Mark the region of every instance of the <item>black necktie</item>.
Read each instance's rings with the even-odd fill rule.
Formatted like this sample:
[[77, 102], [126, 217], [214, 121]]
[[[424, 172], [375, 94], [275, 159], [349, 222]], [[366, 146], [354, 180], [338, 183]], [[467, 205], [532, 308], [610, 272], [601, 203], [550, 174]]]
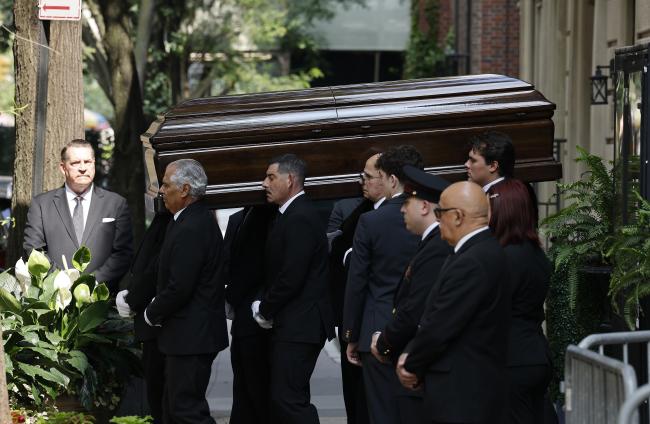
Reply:
[[81, 244], [83, 233], [84, 227], [83, 208], [82, 201], [84, 197], [80, 196], [75, 197], [76, 204], [74, 208], [72, 219], [76, 237], [79, 244]]

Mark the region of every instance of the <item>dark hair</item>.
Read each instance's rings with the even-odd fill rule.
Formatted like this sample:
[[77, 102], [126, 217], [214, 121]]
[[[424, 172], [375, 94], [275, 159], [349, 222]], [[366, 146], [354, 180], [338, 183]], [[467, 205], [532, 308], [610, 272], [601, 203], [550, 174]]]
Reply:
[[512, 178], [514, 174], [515, 155], [514, 148], [511, 138], [506, 134], [496, 131], [488, 131], [472, 137], [469, 142], [469, 149], [484, 157], [486, 164], [498, 163], [498, 174], [503, 177]]
[[93, 153], [93, 159], [95, 154], [93, 147], [91, 143], [83, 139], [73, 139], [64, 146], [61, 151], [61, 162], [65, 162], [67, 158], [67, 152], [68, 148], [73, 147], [85, 147], [90, 149]]
[[536, 220], [536, 206], [533, 202], [527, 186], [521, 181], [514, 179], [506, 179], [490, 187], [488, 193], [491, 214], [489, 225], [502, 246], [513, 244], [518, 244], [528, 241], [538, 246], [542, 245], [536, 230], [537, 225]]
[[283, 174], [291, 174], [295, 176], [301, 186], [304, 186], [304, 182], [306, 173], [306, 163], [295, 154], [284, 154], [279, 156], [274, 157], [269, 163], [269, 165], [278, 163], [278, 171]]
[[419, 169], [423, 170], [424, 166], [422, 155], [413, 145], [400, 145], [400, 146], [392, 147], [382, 154], [378, 159], [376, 164], [376, 168], [383, 171], [389, 175], [395, 175], [400, 182], [405, 182], [405, 175], [402, 168], [406, 165], [411, 165]]

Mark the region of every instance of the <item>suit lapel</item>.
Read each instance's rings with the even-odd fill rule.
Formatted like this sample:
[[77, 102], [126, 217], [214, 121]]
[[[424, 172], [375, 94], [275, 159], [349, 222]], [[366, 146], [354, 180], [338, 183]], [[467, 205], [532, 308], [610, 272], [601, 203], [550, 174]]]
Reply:
[[67, 232], [69, 237], [77, 248], [79, 247], [72, 221], [70, 210], [67, 201], [65, 190], [65, 188], [59, 188], [53, 199], [54, 205]]
[[100, 218], [100, 216], [105, 205], [104, 193], [98, 188], [94, 187], [90, 207], [84, 229], [82, 240], [82, 245], [86, 245], [87, 241], [95, 228]]

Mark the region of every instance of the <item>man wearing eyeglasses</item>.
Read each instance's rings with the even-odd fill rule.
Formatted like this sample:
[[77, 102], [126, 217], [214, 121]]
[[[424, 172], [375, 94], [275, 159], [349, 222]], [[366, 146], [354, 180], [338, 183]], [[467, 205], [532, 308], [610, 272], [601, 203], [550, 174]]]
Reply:
[[361, 215], [369, 211], [379, 208], [385, 199], [384, 187], [376, 164], [380, 154], [376, 153], [367, 158], [359, 181], [363, 194], [363, 200], [348, 215], [341, 224], [327, 231], [339, 230], [339, 234], [332, 240], [330, 256], [330, 283], [335, 321], [335, 325], [340, 328], [338, 336], [341, 349], [341, 368], [343, 392], [347, 418], [347, 422], [351, 424], [364, 424], [369, 422], [361, 369], [348, 361], [346, 355], [347, 343], [343, 336], [342, 327], [344, 297], [354, 234]]
[[354, 236], [349, 273], [345, 293], [342, 330], [344, 339], [348, 344], [346, 351], [347, 359], [354, 365], [362, 366], [362, 370], [369, 415], [371, 423], [400, 423], [397, 401], [395, 395], [399, 385], [392, 365], [380, 362], [370, 354], [371, 337], [375, 331], [381, 331], [392, 317], [393, 299], [403, 272], [416, 250], [420, 238], [406, 230], [400, 210], [405, 200], [403, 167], [408, 164], [423, 169], [422, 156], [412, 145], [392, 147], [379, 157], [376, 167], [382, 181], [386, 196], [384, 204], [378, 209], [361, 215]]
[[403, 386], [410, 389], [425, 388], [426, 423], [456, 423], [492, 424], [505, 422], [507, 343], [510, 313], [509, 278], [505, 254], [499, 243], [488, 228], [488, 203], [481, 187], [471, 182], [460, 182], [452, 185], [442, 193], [439, 205], [434, 212], [440, 223], [441, 237], [454, 247], [454, 254], [447, 259], [436, 282], [429, 293], [418, 331], [398, 359], [397, 374]]
[[33, 199], [28, 214], [23, 243], [24, 255], [29, 255], [33, 249], [44, 251], [53, 263], [61, 270], [65, 267], [62, 256], [66, 258], [67, 266], [71, 268], [73, 255], [82, 245], [89, 248], [92, 258], [85, 272], [94, 274], [98, 282], [104, 282], [114, 296], [117, 292], [118, 283], [127, 271], [131, 261], [133, 251], [130, 212], [126, 201], [122, 196], [93, 185], [95, 173], [95, 155], [91, 144], [84, 139], [75, 139], [66, 144], [61, 153], [60, 169], [65, 178], [65, 183], [63, 187], [40, 194]]

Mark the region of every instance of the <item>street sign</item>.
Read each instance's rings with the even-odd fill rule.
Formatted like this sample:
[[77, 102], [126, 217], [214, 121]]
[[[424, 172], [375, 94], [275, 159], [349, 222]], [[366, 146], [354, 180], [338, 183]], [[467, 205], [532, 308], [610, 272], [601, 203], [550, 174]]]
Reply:
[[39, 0], [39, 19], [44, 20], [79, 20], [81, 17], [81, 0]]

